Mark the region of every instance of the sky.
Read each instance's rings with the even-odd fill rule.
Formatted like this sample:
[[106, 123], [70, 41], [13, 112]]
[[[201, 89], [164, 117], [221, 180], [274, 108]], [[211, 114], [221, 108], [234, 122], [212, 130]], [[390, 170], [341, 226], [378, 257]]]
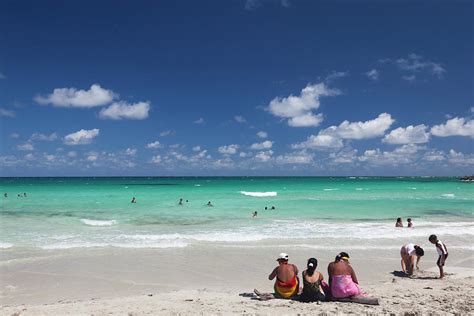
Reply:
[[313, 0], [115, 1], [40, 1], [6, 0], [0, 2], [0, 176], [241, 176], [411, 175], [471, 175], [474, 166], [473, 29], [474, 6], [472, 1], [363, 1]]

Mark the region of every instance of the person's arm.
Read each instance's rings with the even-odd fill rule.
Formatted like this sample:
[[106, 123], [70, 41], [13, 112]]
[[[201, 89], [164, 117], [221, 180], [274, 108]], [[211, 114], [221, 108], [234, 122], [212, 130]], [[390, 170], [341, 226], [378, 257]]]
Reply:
[[328, 281], [331, 286], [332, 278], [332, 264], [331, 262], [328, 266]]
[[416, 265], [416, 269], [419, 270], [420, 268], [419, 267], [419, 263], [421, 259], [421, 256], [417, 256]]
[[358, 284], [358, 282], [354, 269], [351, 267], [350, 266], [351, 272], [351, 277], [354, 283]]
[[324, 280], [324, 278], [321, 272], [319, 272], [319, 279], [320, 281]]
[[296, 265], [293, 265], [294, 269], [295, 275], [298, 276], [299, 271]]
[[268, 276], [269, 280], [273, 280], [277, 275], [277, 273], [278, 267], [276, 267], [269, 276], [269, 278]]

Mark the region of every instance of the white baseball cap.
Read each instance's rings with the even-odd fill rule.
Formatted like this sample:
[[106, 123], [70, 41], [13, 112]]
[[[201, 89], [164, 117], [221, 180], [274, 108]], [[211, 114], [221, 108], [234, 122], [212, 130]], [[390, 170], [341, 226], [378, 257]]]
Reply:
[[277, 259], [277, 261], [280, 260], [288, 260], [288, 254], [286, 253], [280, 253]]

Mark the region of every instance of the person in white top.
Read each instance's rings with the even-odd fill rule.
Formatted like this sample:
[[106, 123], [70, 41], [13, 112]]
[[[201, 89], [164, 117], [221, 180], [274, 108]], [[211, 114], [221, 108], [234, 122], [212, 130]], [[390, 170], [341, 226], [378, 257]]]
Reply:
[[419, 262], [421, 258], [424, 254], [424, 250], [418, 245], [411, 243], [403, 245], [400, 251], [401, 259], [401, 263], [402, 271], [410, 276], [413, 275], [415, 268], [419, 270]]
[[437, 261], [437, 264], [439, 268], [440, 274], [440, 279], [444, 278], [445, 274], [444, 273], [444, 267], [443, 269], [446, 260], [448, 256], [448, 253], [446, 245], [439, 240], [438, 239], [436, 235], [430, 235], [429, 240], [430, 242], [436, 246], [436, 249], [438, 253], [439, 257]]

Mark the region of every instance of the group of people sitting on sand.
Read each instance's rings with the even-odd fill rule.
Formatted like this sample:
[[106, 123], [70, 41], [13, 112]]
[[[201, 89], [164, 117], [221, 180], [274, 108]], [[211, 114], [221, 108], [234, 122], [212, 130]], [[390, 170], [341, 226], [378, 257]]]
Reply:
[[329, 263], [328, 268], [328, 285], [325, 281], [322, 273], [316, 270], [318, 263], [317, 258], [310, 258], [307, 262], [307, 267], [302, 273], [302, 285], [298, 276], [299, 271], [296, 265], [289, 263], [288, 254], [282, 253], [277, 257], [278, 265], [269, 276], [269, 280], [275, 280], [274, 289], [275, 293], [262, 293], [257, 290], [253, 290], [260, 300], [265, 300], [277, 298], [288, 299], [296, 299], [305, 302], [310, 302], [343, 299], [363, 294], [359, 287], [357, 278], [354, 270], [350, 264], [349, 259], [349, 254], [345, 252], [341, 252], [335, 258], [334, 262]]
[[[357, 277], [355, 272], [349, 261], [349, 254], [345, 252], [341, 252], [336, 256], [334, 261], [329, 263], [328, 268], [328, 283], [326, 283], [322, 273], [316, 270], [318, 263], [317, 258], [312, 258], [308, 259], [306, 269], [301, 273], [302, 281], [299, 278], [299, 271], [296, 265], [289, 263], [289, 257], [287, 253], [280, 253], [277, 259], [279, 265], [269, 274], [268, 280], [275, 280], [274, 289], [274, 293], [262, 293], [255, 288], [254, 292], [259, 300], [266, 300], [278, 298], [283, 299], [295, 299], [304, 302], [311, 302], [331, 300], [348, 300], [356, 302], [361, 302], [365, 304], [378, 304], [378, 299], [370, 297], [361, 291]], [[424, 250], [418, 245], [409, 243], [401, 247], [400, 253], [402, 258], [401, 263], [403, 272], [411, 276], [414, 272], [415, 268], [419, 269], [418, 265], [421, 257], [424, 255]], [[440, 278], [445, 277], [443, 268], [448, 254], [446, 245], [439, 240], [436, 235], [429, 235], [429, 241], [434, 244], [439, 255], [437, 265], [440, 271]]]

